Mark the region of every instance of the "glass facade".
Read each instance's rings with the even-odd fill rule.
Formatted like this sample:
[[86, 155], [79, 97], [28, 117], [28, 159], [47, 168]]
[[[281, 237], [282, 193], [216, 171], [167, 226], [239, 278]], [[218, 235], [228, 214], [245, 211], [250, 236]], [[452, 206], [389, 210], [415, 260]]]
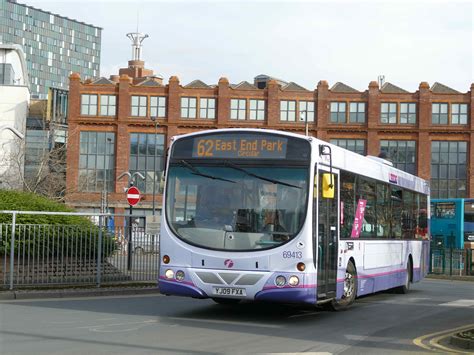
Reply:
[[156, 173], [156, 193], [159, 192], [158, 186], [160, 181], [161, 173], [164, 168], [164, 145], [165, 137], [163, 134], [159, 134], [137, 133], [130, 133], [130, 145], [129, 172], [132, 174], [139, 172], [145, 176], [145, 181], [137, 178], [136, 185], [141, 192], [148, 193], [152, 193], [153, 189], [153, 182], [155, 178], [155, 171]]
[[380, 151], [386, 154], [388, 159], [393, 163], [395, 167], [408, 173], [416, 175], [416, 141], [390, 140], [380, 140]]
[[381, 113], [380, 117], [381, 119], [381, 123], [390, 124], [396, 124], [397, 122], [397, 103], [381, 103]]
[[331, 102], [330, 107], [330, 122], [333, 123], [345, 123], [346, 121], [346, 103], [344, 102]]
[[365, 155], [365, 140], [359, 139], [332, 139], [331, 138], [330, 143], [351, 151], [362, 155]]
[[80, 134], [80, 151], [79, 166], [78, 191], [95, 192], [99, 192], [104, 191], [104, 184], [107, 191], [112, 192], [113, 188], [115, 165], [115, 134], [110, 132], [82, 131]]
[[79, 72], [82, 78], [98, 77], [100, 68], [101, 44], [101, 28], [86, 24], [50, 13], [39, 9], [7, 0], [0, 0], [0, 43], [12, 43], [22, 45], [25, 53], [30, 80], [32, 97], [47, 100], [48, 88], [53, 87], [63, 89], [68, 89], [69, 75], [73, 72]]
[[466, 197], [467, 177], [467, 142], [459, 141], [431, 141], [431, 194], [432, 198], [447, 198]]
[[349, 105], [350, 109], [349, 116], [349, 121], [352, 123], [365, 123], [366, 119], [365, 116], [366, 108], [366, 104], [362, 102], [351, 102]]
[[265, 100], [250, 99], [250, 120], [259, 120], [263, 121], [265, 117]]
[[245, 120], [246, 118], [246, 99], [231, 99], [231, 107], [230, 118], [232, 119]]

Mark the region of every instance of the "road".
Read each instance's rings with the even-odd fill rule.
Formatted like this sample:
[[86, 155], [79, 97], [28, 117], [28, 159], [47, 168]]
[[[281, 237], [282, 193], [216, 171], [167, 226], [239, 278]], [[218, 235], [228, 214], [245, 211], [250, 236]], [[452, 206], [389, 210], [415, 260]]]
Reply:
[[427, 351], [413, 344], [414, 339], [421, 336], [474, 323], [474, 283], [470, 282], [438, 280], [427, 280], [414, 285], [409, 295], [381, 293], [359, 299], [350, 310], [338, 313], [321, 310], [275, 305], [249, 303], [236, 306], [223, 306], [214, 304], [212, 300], [201, 300], [155, 295], [0, 301], [0, 354], [88, 354], [105, 353], [154, 354], [158, 353], [183, 354], [214, 354], [297, 353], [368, 354], [406, 354], [422, 353]]

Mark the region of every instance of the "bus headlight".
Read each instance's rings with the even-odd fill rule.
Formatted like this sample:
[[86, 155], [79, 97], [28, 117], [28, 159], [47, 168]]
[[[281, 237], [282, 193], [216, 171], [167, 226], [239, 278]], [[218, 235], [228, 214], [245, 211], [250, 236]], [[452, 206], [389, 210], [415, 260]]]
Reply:
[[286, 278], [284, 276], [280, 275], [276, 277], [275, 282], [276, 286], [278, 287], [282, 287], [286, 285]]
[[294, 286], [293, 287], [298, 285], [299, 283], [299, 278], [296, 276], [294, 275], [290, 277], [288, 283], [290, 286]]
[[167, 269], [165, 273], [165, 277], [168, 279], [173, 279], [174, 277], [174, 271], [170, 269]]
[[185, 277], [185, 275], [184, 271], [180, 270], [179, 269], [176, 273], [176, 280], [179, 281], [183, 281]]
[[164, 255], [162, 259], [164, 264], [168, 264], [170, 261], [170, 257], [168, 255]]

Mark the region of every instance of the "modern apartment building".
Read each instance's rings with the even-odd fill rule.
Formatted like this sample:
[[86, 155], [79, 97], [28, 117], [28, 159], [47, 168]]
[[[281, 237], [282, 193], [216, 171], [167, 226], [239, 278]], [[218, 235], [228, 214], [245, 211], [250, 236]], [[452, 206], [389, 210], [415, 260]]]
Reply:
[[32, 99], [48, 99], [48, 88], [68, 89], [69, 75], [73, 72], [80, 73], [83, 78], [98, 77], [100, 73], [101, 35], [101, 28], [23, 4], [18, 3], [13, 0], [0, 0], [0, 43], [21, 45], [26, 55], [26, 62], [30, 78]]
[[[293, 82], [287, 82], [259, 74], [253, 83], [245, 81], [233, 85], [227, 78], [220, 78], [217, 84], [207, 84], [197, 79], [184, 85], [173, 75], [166, 84], [145, 67], [143, 61], [131, 60], [129, 66], [110, 78], [82, 81], [78, 74], [71, 75], [69, 103], [69, 142], [67, 160], [67, 191], [66, 200], [70, 205], [81, 208], [100, 208], [101, 192], [108, 191], [109, 206], [119, 213], [127, 206], [124, 190], [128, 182], [117, 178], [124, 172], [140, 172], [146, 177], [145, 181], [138, 181], [138, 186], [145, 194], [138, 208], [151, 209], [153, 180], [163, 169], [166, 150], [172, 136], [201, 130], [230, 127], [268, 128], [308, 134], [363, 154], [376, 155], [384, 151], [397, 167], [431, 180], [432, 197], [474, 197], [474, 124], [472, 119], [474, 103], [474, 84], [460, 92], [442, 84], [421, 82], [417, 91], [409, 92], [390, 83], [370, 82], [366, 90], [360, 92], [341, 82], [330, 85], [322, 79], [314, 88], [307, 89]], [[157, 205], [161, 207], [161, 193], [156, 198]]]

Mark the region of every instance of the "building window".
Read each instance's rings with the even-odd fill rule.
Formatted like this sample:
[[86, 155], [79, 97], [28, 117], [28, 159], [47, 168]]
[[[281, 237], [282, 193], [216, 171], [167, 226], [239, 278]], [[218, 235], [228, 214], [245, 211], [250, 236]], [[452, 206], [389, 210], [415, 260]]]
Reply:
[[101, 95], [100, 98], [100, 115], [103, 116], [115, 116], [116, 114], [116, 96], [114, 95]]
[[164, 165], [164, 134], [130, 133], [130, 140], [129, 172], [132, 174], [136, 172], [139, 172], [145, 176], [145, 180], [137, 179], [137, 186], [140, 191], [147, 193], [152, 193], [153, 189], [153, 181], [155, 181], [155, 191], [158, 192], [159, 181]]
[[182, 97], [181, 100], [181, 117], [184, 118], [196, 118], [197, 99], [194, 97]]
[[397, 103], [381, 103], [381, 123], [390, 124], [396, 124], [397, 122]]
[[296, 101], [289, 101], [284, 100], [280, 101], [280, 120], [283, 121], [295, 121], [296, 117]]
[[246, 119], [246, 100], [244, 99], [231, 99], [231, 119], [244, 120]]
[[200, 98], [200, 118], [205, 119], [215, 119], [215, 105], [216, 99], [212, 98]]
[[299, 101], [299, 116], [301, 121], [306, 122], [314, 122], [314, 111], [315, 105], [314, 107], [314, 102], [308, 101]]
[[411, 174], [416, 174], [416, 141], [380, 140], [380, 151], [386, 154], [388, 159], [393, 163], [395, 167], [399, 169], [407, 172]]
[[330, 143], [351, 151], [362, 155], [365, 155], [365, 140], [359, 139], [332, 139], [331, 138]]
[[114, 172], [115, 162], [115, 134], [108, 132], [84, 131], [80, 133], [79, 175], [78, 186], [79, 191], [96, 192], [104, 191], [105, 188], [108, 191], [113, 191]]
[[258, 120], [263, 121], [265, 118], [265, 100], [250, 99], [250, 110], [249, 115], [250, 113], [249, 119], [252, 120]]
[[448, 124], [448, 104], [446, 103], [433, 103], [432, 106], [432, 124]]
[[97, 95], [83, 94], [81, 96], [81, 115], [89, 115], [93, 116], [97, 115]]
[[344, 102], [331, 102], [330, 107], [330, 122], [335, 123], [345, 123], [346, 121], [346, 103]]
[[466, 197], [467, 173], [467, 142], [459, 141], [452, 141], [448, 142], [442, 141], [431, 141], [431, 196], [434, 198], [447, 198]]
[[146, 117], [147, 115], [147, 97], [145, 96], [131, 96], [131, 116], [138, 117]]
[[350, 106], [349, 115], [349, 121], [352, 123], [365, 123], [365, 110], [366, 112], [365, 107], [366, 107], [365, 103], [361, 102], [352, 102], [348, 105]]
[[150, 99], [150, 117], [157, 117], [161, 118], [166, 117], [166, 97], [156, 96], [151, 96]]
[[452, 104], [451, 107], [451, 123], [454, 124], [459, 124], [464, 125], [462, 124], [467, 124], [467, 117], [468, 105], [466, 104]]
[[403, 124], [415, 124], [416, 122], [416, 103], [400, 103], [400, 123]]

